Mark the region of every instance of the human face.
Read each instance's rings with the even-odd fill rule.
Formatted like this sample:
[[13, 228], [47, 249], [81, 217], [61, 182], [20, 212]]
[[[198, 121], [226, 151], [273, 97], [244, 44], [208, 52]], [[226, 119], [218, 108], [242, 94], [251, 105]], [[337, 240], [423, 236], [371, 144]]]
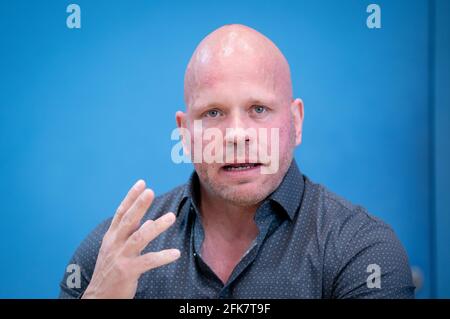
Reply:
[[[223, 68], [210, 73], [205, 77], [208, 81], [201, 82], [195, 87], [187, 113], [177, 113], [177, 121], [180, 126], [190, 130], [191, 136], [195, 135], [193, 123], [201, 119], [203, 129], [214, 128], [219, 129], [224, 137], [222, 143], [224, 150], [234, 147], [236, 156], [239, 139], [246, 140], [245, 160], [235, 157], [231, 162], [225, 158], [223, 163], [208, 163], [204, 161], [193, 163], [203, 188], [209, 194], [236, 205], [243, 206], [251, 206], [260, 202], [276, 189], [280, 183], [291, 163], [294, 147], [301, 142], [301, 128], [303, 116], [303, 103], [298, 99], [294, 101], [284, 94], [285, 90], [278, 89], [277, 76], [259, 64], [241, 59], [235, 63], [228, 64]], [[256, 142], [252, 136], [239, 136], [239, 129], [254, 129], [257, 133], [261, 129], [266, 130], [266, 142], [269, 153], [278, 152], [277, 170], [270, 174], [263, 174], [262, 169], [266, 166], [276, 164], [263, 161], [259, 158], [255, 161], [250, 161], [249, 154], [249, 145]], [[250, 163], [250, 167], [242, 169], [232, 169], [229, 164]], [[193, 155], [194, 146], [193, 138], [187, 148], [189, 153]], [[277, 132], [278, 138], [278, 143], [271, 138], [271, 132]], [[204, 150], [209, 141], [202, 139]], [[230, 134], [226, 134], [230, 129], [235, 131]]]

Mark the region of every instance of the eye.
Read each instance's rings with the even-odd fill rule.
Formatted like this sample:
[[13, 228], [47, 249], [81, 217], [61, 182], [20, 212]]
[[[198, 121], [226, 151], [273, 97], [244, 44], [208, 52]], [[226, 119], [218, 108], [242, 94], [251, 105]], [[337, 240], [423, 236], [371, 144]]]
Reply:
[[221, 115], [221, 112], [219, 110], [215, 109], [212, 109], [208, 111], [203, 115], [206, 117], [215, 118]]
[[254, 105], [253, 108], [254, 112], [258, 114], [261, 114], [267, 111], [267, 108], [264, 106], [258, 105]]

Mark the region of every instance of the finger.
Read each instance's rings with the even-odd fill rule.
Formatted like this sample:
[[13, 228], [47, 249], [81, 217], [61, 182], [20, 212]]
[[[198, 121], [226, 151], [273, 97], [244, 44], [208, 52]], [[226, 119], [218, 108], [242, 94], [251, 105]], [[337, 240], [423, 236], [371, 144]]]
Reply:
[[152, 269], [168, 264], [177, 260], [180, 256], [180, 251], [177, 249], [167, 249], [157, 252], [151, 252], [140, 256], [135, 259], [136, 263], [136, 270], [141, 274]]
[[175, 214], [171, 213], [167, 213], [154, 221], [152, 220], [148, 220], [142, 224], [142, 226], [128, 238], [126, 244], [124, 248], [124, 254], [128, 256], [135, 256], [140, 255], [141, 251], [154, 239], [169, 228], [174, 223], [176, 219]]
[[110, 228], [116, 228], [117, 226], [120, 222], [124, 215], [139, 196], [144, 190], [145, 188], [145, 181], [143, 180], [138, 180], [130, 189], [125, 197], [122, 201], [117, 209], [112, 221], [111, 224]]
[[132, 205], [129, 210], [125, 213], [118, 226], [116, 239], [120, 241], [125, 241], [138, 227], [140, 221], [144, 215], [151, 205], [154, 198], [154, 192], [150, 189], [145, 189], [139, 196]]

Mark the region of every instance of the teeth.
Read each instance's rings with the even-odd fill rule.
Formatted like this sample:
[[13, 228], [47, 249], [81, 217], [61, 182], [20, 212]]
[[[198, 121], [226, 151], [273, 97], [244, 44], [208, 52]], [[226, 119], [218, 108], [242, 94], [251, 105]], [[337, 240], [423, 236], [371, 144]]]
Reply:
[[228, 171], [237, 171], [242, 170], [249, 169], [255, 166], [256, 165], [250, 164], [252, 165], [238, 166], [227, 166], [225, 169]]

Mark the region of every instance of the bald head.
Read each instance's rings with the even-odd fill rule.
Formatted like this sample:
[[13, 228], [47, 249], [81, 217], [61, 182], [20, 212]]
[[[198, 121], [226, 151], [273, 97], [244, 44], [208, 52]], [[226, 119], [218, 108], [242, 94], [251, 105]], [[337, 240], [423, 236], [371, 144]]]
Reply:
[[257, 31], [246, 26], [234, 24], [223, 26], [211, 33], [202, 40], [194, 52], [185, 72], [184, 91], [185, 102], [188, 107], [195, 101], [198, 90], [216, 85], [220, 81], [234, 79], [253, 81], [259, 81], [265, 85], [280, 98], [288, 100], [292, 99], [292, 87], [289, 66], [284, 56], [272, 41]]

